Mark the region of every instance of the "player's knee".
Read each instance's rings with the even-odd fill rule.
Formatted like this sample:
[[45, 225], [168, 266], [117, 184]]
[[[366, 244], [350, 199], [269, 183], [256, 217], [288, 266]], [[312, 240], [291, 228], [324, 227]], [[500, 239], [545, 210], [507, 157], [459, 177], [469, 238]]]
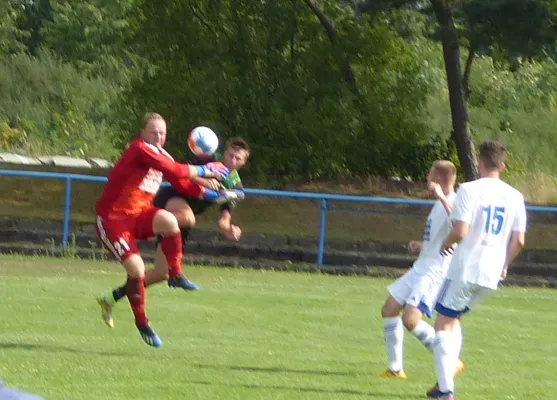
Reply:
[[196, 222], [196, 220], [195, 216], [192, 212], [184, 211], [186, 210], [183, 211], [174, 213], [179, 224], [180, 228], [190, 228], [194, 226]]
[[173, 214], [176, 218], [180, 227], [185, 228], [193, 227], [196, 223], [196, 219], [193, 211], [189, 205], [184, 199], [177, 197], [168, 200], [166, 204], [165, 209]]
[[402, 319], [403, 325], [410, 331], [414, 329], [422, 318], [422, 311], [418, 308], [410, 305], [406, 305], [403, 310]]
[[381, 310], [381, 314], [382, 318], [392, 318], [397, 316], [398, 314], [397, 310], [394, 310], [392, 306], [388, 303], [390, 302], [386, 302], [383, 306]]
[[145, 267], [142, 257], [137, 254], [132, 254], [122, 262], [122, 263], [126, 271], [127, 275], [133, 278], [142, 278], [145, 274]]
[[402, 320], [403, 324], [407, 330], [411, 331], [415, 329], [419, 321], [419, 319], [414, 315], [409, 313], [405, 311], [404, 313], [403, 311]]
[[454, 327], [460, 324], [460, 322], [458, 318], [454, 318], [446, 316], [441, 314], [437, 314], [437, 316], [434, 327], [436, 331], [451, 331], [455, 328]]
[[158, 234], [163, 234], [161, 235], [169, 234], [178, 233], [180, 228], [179, 227], [178, 222], [175, 216], [171, 213], [165, 210], [159, 210], [156, 214], [153, 222], [154, 228], [154, 232]]

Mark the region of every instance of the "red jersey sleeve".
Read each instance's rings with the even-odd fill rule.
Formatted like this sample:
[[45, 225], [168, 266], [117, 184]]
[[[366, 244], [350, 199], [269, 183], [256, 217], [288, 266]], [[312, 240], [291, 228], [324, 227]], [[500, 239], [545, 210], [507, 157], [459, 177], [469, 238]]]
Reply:
[[203, 187], [200, 185], [194, 182], [188, 178], [181, 178], [177, 179], [168, 180], [171, 185], [175, 189], [183, 195], [194, 198], [201, 198], [203, 191]]
[[154, 146], [143, 141], [140, 141], [138, 146], [136, 147], [139, 157], [147, 166], [163, 173], [164, 177], [168, 180], [176, 180], [180, 178], [185, 178], [190, 176], [190, 166], [186, 164], [181, 164], [174, 161], [166, 154], [164, 154], [162, 150]]

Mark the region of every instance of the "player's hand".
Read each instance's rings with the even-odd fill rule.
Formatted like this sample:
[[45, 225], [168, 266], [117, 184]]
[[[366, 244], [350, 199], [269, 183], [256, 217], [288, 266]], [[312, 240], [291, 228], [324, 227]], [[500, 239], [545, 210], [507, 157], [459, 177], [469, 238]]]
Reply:
[[232, 190], [225, 190], [218, 192], [218, 196], [215, 201], [216, 203], [221, 204], [236, 201], [240, 201], [244, 199], [245, 195], [243, 191], [234, 189]]
[[500, 281], [504, 281], [506, 279], [507, 275], [508, 268], [509, 267], [505, 266], [502, 271], [500, 278]]
[[208, 163], [203, 166], [205, 170], [205, 178], [214, 178], [221, 181], [227, 178], [231, 171], [221, 162], [214, 162]]
[[428, 190], [433, 193], [435, 197], [439, 199], [440, 198], [444, 197], [444, 194], [441, 185], [435, 182], [429, 182], [428, 185]]
[[443, 243], [440, 253], [441, 255], [445, 256], [452, 255], [454, 252], [455, 247], [454, 244], [449, 244]]
[[213, 191], [218, 191], [220, 188], [220, 182], [217, 180], [213, 178], [205, 179], [207, 178], [197, 178], [196, 181], [197, 182], [201, 185], [208, 189], [215, 190]]
[[222, 234], [230, 240], [237, 241], [241, 238], [242, 232], [240, 228], [238, 226], [234, 225], [230, 225], [230, 229], [223, 230]]
[[409, 242], [407, 249], [410, 254], [417, 254], [421, 249], [420, 242], [418, 241], [414, 241], [414, 240]]

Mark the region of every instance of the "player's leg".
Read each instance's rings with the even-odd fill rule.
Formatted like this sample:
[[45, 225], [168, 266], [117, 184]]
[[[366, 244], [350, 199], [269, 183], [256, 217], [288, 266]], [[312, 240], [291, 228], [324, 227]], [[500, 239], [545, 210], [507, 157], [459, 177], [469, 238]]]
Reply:
[[435, 324], [436, 336], [434, 346], [434, 360], [437, 379], [437, 385], [426, 393], [430, 397], [444, 398], [443, 396], [452, 396], [454, 389], [454, 377], [458, 364], [462, 341], [462, 337], [460, 325], [460, 319], [463, 314], [469, 311], [473, 305], [478, 303], [489, 292], [477, 286], [472, 284], [448, 280], [446, 280], [443, 285], [435, 308], [438, 313]]
[[402, 320], [404, 327], [415, 337], [420, 341], [424, 347], [430, 351], [433, 351], [433, 345], [435, 337], [435, 331], [432, 326], [422, 319], [423, 317], [423, 312], [419, 305], [406, 304], [403, 311]]
[[[184, 275], [181, 268], [182, 252], [182, 242], [181, 231], [177, 219], [173, 214], [166, 210], [159, 210], [156, 215], [154, 220], [153, 227], [154, 233], [161, 235], [160, 244], [160, 248], [165, 257], [168, 274], [168, 285], [171, 287], [178, 287], [187, 290], [192, 290], [192, 284]], [[193, 213], [190, 214], [194, 218]], [[194, 288], [198, 288], [194, 284]]]
[[458, 337], [455, 327], [459, 325], [458, 321], [458, 317], [444, 315], [438, 312], [435, 324], [436, 333], [434, 347], [433, 351], [434, 355], [434, 364], [437, 382], [432, 388], [427, 391], [427, 396], [433, 398], [449, 398], [453, 394], [455, 385], [454, 382], [455, 371], [458, 367], [460, 350]]
[[[403, 323], [406, 329], [422, 343], [426, 349], [433, 353], [436, 334], [435, 328], [428, 323], [423, 318], [424, 312], [428, 317], [432, 317], [430, 309], [423, 301], [417, 306], [406, 304], [403, 311], [402, 318]], [[459, 359], [454, 372], [454, 377], [464, 371], [464, 363]], [[454, 328], [455, 339], [462, 343], [462, 337], [459, 323]]]
[[[136, 220], [124, 220], [112, 221], [97, 217], [96, 224], [96, 228], [97, 234], [103, 245], [121, 262], [125, 269], [127, 274], [127, 279], [125, 287], [126, 296], [128, 297], [135, 319], [137, 327], [144, 341], [151, 346], [159, 347], [162, 343], [160, 339], [150, 327], [145, 312], [145, 267], [142, 259], [139, 255], [136, 242], [132, 232], [130, 232], [130, 228], [133, 230], [136, 224]], [[99, 301], [103, 311], [103, 318], [108, 325], [112, 327], [111, 305], [105, 298], [104, 301]]]
[[149, 324], [145, 309], [145, 266], [143, 260], [139, 254], [135, 253], [129, 255], [122, 263], [127, 273], [128, 277], [126, 283], [126, 294], [133, 312], [136, 326], [143, 340], [149, 345], [155, 347], [160, 347], [162, 342], [158, 335], [152, 329]]
[[402, 318], [405, 328], [423, 344], [425, 348], [433, 352], [433, 345], [435, 338], [435, 329], [423, 319], [424, 314], [429, 318], [433, 318], [433, 310], [435, 303], [442, 281], [436, 274], [432, 272], [417, 277], [415, 281], [410, 294], [407, 299]]
[[[171, 212], [176, 216], [181, 229], [182, 249], [184, 246], [186, 237], [189, 232], [189, 228], [195, 224], [195, 216], [191, 208], [184, 199], [177, 197], [173, 197], [168, 200], [164, 199], [164, 202], [167, 206], [167, 210]], [[169, 279], [169, 266], [160, 244], [162, 237], [157, 235], [157, 241], [154, 268], [146, 271], [145, 278], [145, 283], [146, 287]], [[117, 302], [126, 296], [125, 284], [112, 290], [111, 295], [105, 296], [98, 298], [106, 305], [112, 306]], [[198, 290], [198, 286], [184, 277], [185, 281], [177, 280], [179, 284], [182, 283], [185, 290]]]
[[[186, 278], [183, 274], [173, 277], [170, 276], [170, 267], [167, 259], [164, 255], [163, 247], [163, 238], [157, 244], [157, 255], [155, 261], [155, 267], [151, 276], [147, 275], [147, 284], [149, 285], [153, 282], [157, 282], [167, 278], [168, 286], [171, 287], [181, 288], [185, 290], [199, 290], [198, 286]], [[190, 229], [195, 225], [196, 221], [194, 212], [185, 199], [181, 197], [173, 197], [168, 200], [165, 208], [175, 216], [179, 226], [182, 249], [185, 248]]]
[[407, 379], [403, 369], [403, 354], [404, 328], [400, 314], [411, 289], [410, 282], [413, 278], [414, 274], [412, 269], [388, 287], [389, 296], [383, 306], [381, 312], [383, 323], [383, 332], [388, 358], [388, 369], [380, 375], [384, 377], [390, 377], [402, 379]]

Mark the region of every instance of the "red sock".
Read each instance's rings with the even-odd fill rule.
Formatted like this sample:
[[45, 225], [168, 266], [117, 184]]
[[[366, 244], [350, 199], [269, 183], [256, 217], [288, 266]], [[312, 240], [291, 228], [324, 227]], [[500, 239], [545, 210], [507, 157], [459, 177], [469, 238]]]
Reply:
[[137, 278], [133, 278], [128, 276], [125, 287], [127, 296], [135, 318], [136, 325], [144, 325], [148, 323], [148, 321], [145, 310], [145, 277]]
[[169, 266], [169, 278], [172, 278], [182, 273], [181, 267], [182, 255], [182, 247], [181, 234], [182, 233], [178, 232], [170, 236], [163, 237], [160, 242], [162, 251], [166, 259]]

